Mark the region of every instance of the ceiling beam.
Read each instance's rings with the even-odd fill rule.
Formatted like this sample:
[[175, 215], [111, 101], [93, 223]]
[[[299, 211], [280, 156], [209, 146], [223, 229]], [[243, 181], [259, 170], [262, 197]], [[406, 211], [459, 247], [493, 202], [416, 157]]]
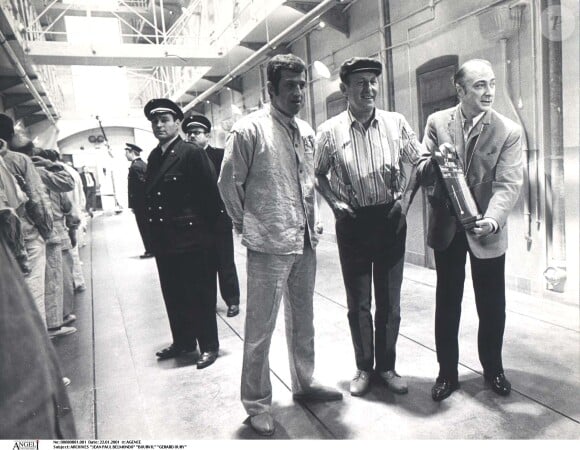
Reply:
[[[226, 84], [226, 87], [229, 87], [230, 89], [243, 94], [243, 90], [242, 81], [241, 77], [236, 77], [236, 78]], [[207, 80], [213, 83], [216, 83], [223, 79], [223, 76], [204, 76], [203, 79]]]
[[14, 76], [0, 76], [0, 91], [4, 91], [5, 90], [19, 85], [23, 83], [23, 82], [20, 77]]
[[[320, 20], [324, 22], [332, 28], [348, 37], [350, 36], [349, 23], [349, 14], [343, 12], [345, 5], [343, 4], [339, 6], [335, 6], [320, 16]], [[292, 8], [302, 13], [306, 14], [317, 6], [318, 2], [308, 1], [287, 1], [283, 4]]]
[[15, 107], [14, 110], [15, 119], [18, 120], [32, 115], [37, 113], [43, 109], [37, 104], [33, 104], [35, 105], [20, 105]]
[[25, 127], [29, 127], [39, 122], [46, 120], [46, 115], [34, 114], [33, 115], [27, 116], [22, 119]]
[[197, 66], [210, 67], [220, 59], [216, 54], [196, 50], [190, 45], [159, 45], [131, 44], [105, 45], [93, 44], [75, 44], [64, 42], [33, 41], [28, 43], [27, 54], [35, 64], [62, 65], [121, 66], [141, 67], [146, 66]]
[[221, 101], [220, 94], [221, 93], [217, 92], [209, 96], [206, 100], [210, 102], [219, 106], [221, 106]]
[[9, 109], [27, 102], [34, 100], [34, 97], [30, 94], [6, 94], [3, 101], [5, 109]]
[[[128, 7], [124, 5], [118, 5], [112, 8], [108, 5], [100, 5], [95, 2], [93, 2], [90, 7], [90, 15], [96, 17], [113, 17], [113, 12], [120, 15], [134, 15], [137, 13], [142, 15], [151, 14], [151, 10], [150, 9], [137, 6]], [[56, 3], [44, 14], [54, 14], [59, 15], [64, 12], [69, 16], [87, 16], [88, 12], [86, 6], [64, 3]]]
[[[269, 50], [268, 55], [272, 56], [280, 54], [285, 54], [291, 52], [291, 49], [287, 45], [282, 43], [276, 47]], [[249, 42], [243, 41], [245, 42], [240, 42], [240, 46], [247, 48], [255, 52], [267, 45], [267, 42]]]

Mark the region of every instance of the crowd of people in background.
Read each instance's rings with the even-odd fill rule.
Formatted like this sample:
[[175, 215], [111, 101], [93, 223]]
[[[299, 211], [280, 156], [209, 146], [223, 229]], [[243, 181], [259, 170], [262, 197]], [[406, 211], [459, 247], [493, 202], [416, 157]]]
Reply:
[[[28, 370], [45, 374], [44, 369], [52, 368], [50, 382], [41, 394], [31, 386], [40, 383], [41, 378], [15, 377], [9, 383], [3, 384], [1, 389], [21, 391], [15, 384], [22, 383], [30, 388], [26, 398], [32, 398], [36, 395], [50, 403], [54, 400], [45, 393], [57, 392], [66, 398], [66, 393], [61, 389], [72, 381], [64, 375], [56, 379], [52, 375], [59, 372], [51, 344], [41, 339], [59, 339], [78, 331], [73, 325], [77, 318], [75, 314], [75, 295], [86, 289], [78, 247], [85, 245], [86, 204], [83, 183], [76, 169], [62, 161], [58, 150], [37, 148], [28, 137], [16, 132], [13, 120], [5, 114], [0, 114], [0, 230], [3, 249], [11, 249], [20, 269], [16, 277], [8, 259], [3, 257], [1, 269], [6, 283], [2, 285], [5, 292], [2, 308], [14, 307], [25, 312], [28, 318], [16, 315], [15, 322], [22, 321], [22, 327], [29, 332], [40, 323], [41, 327], [30, 334], [42, 344], [21, 361]], [[63, 413], [61, 406], [68, 402], [58, 401], [58, 407], [46, 406], [46, 411], [52, 411], [55, 415], [44, 423], [39, 416], [35, 436], [56, 437], [54, 433], [57, 429], [63, 436], [74, 431], [74, 425], [48, 428], [58, 422]], [[20, 409], [23, 415], [34, 412], [35, 402], [21, 404]], [[14, 374], [21, 368], [18, 358], [10, 357], [15, 364], [9, 364]], [[19, 305], [10, 302], [17, 294], [22, 297]], [[14, 313], [5, 312], [2, 317], [15, 317]], [[28, 345], [23, 338], [17, 345]], [[23, 354], [20, 350], [12, 355]], [[0, 415], [6, 417], [13, 412]], [[8, 340], [2, 342], [5, 347]]]

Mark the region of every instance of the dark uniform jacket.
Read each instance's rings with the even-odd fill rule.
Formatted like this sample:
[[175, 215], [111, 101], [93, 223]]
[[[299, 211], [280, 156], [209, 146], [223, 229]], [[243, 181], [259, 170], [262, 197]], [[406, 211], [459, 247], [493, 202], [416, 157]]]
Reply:
[[184, 142], [179, 136], [167, 149], [163, 155], [159, 146], [152, 151], [148, 159], [145, 190], [148, 221], [151, 225], [152, 250], [157, 255], [162, 255], [191, 252], [201, 248], [210, 248], [214, 241], [213, 237], [215, 224], [219, 211], [219, 197], [215, 171], [205, 151], [195, 149], [194, 145]]
[[[216, 223], [216, 232], [231, 232], [232, 228], [232, 222], [226, 211], [224, 204], [220, 196], [219, 201], [219, 215], [218, 219]], [[208, 146], [205, 150], [213, 164], [216, 174], [218, 178], [221, 171], [221, 167], [224, 155], [224, 149]]]
[[145, 209], [145, 186], [147, 165], [141, 158], [137, 158], [132, 161], [128, 174], [128, 207], [131, 209]]

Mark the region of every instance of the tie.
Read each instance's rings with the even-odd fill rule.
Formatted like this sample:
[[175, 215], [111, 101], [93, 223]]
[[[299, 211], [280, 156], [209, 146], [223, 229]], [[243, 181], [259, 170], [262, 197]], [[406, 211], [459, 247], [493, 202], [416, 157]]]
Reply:
[[465, 139], [465, 170], [467, 172], [469, 168], [475, 144], [474, 140], [469, 141], [469, 136], [472, 129], [473, 123], [473, 119], [466, 119], [464, 125], [463, 131]]
[[466, 144], [468, 140], [469, 133], [473, 125], [473, 119], [465, 119], [463, 128], [464, 140]]

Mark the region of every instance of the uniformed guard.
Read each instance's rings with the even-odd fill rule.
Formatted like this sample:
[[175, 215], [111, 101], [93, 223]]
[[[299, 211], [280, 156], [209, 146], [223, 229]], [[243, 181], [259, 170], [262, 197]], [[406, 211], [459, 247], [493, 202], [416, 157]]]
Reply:
[[182, 140], [178, 134], [184, 115], [180, 108], [170, 99], [152, 99], [145, 105], [144, 112], [151, 124], [153, 133], [160, 143], [149, 155], [145, 187], [147, 214], [151, 226], [152, 250], [155, 256], [174, 343], [156, 354], [159, 359], [172, 358], [195, 350], [199, 343], [201, 354], [197, 362], [197, 368], [201, 369], [212, 364], [218, 356], [219, 345], [215, 312], [215, 265], [213, 252], [214, 238], [213, 232], [219, 211], [219, 195], [216, 185], [216, 175], [211, 162], [205, 152]]
[[139, 231], [144, 245], [145, 253], [140, 258], [148, 258], [153, 257], [149, 227], [149, 223], [147, 219], [145, 203], [145, 182], [147, 165], [140, 157], [142, 149], [134, 144], [125, 143], [125, 156], [131, 163], [128, 174], [128, 206], [134, 213]]
[[[216, 240], [215, 250], [217, 265], [217, 271], [221, 296], [227, 305], [227, 317], [233, 317], [239, 314], [240, 294], [239, 284], [234, 257], [234, 248], [232, 226], [232, 222], [225, 210], [223, 202], [220, 197], [220, 211], [215, 230]], [[224, 149], [214, 147], [209, 144], [211, 129], [211, 121], [203, 115], [193, 115], [183, 120], [182, 129], [187, 137], [188, 142], [192, 143], [197, 148], [204, 150], [212, 162], [218, 178], [224, 154]]]

